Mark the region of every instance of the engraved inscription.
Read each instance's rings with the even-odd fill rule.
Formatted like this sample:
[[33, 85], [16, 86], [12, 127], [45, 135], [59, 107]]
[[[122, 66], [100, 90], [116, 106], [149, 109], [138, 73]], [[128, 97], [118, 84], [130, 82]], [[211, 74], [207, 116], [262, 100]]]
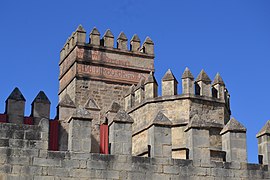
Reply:
[[78, 64], [77, 68], [78, 70], [78, 74], [85, 74], [102, 78], [113, 80], [124, 81], [124, 82], [137, 83], [140, 79], [143, 75], [143, 77], [147, 76], [145, 74], [128, 71], [119, 69], [115, 69], [104, 67], [94, 66], [88, 65]]
[[107, 63], [120, 65], [125, 66], [130, 66], [130, 62], [128, 61], [121, 60], [111, 59], [112, 58], [107, 57], [105, 53], [102, 53], [98, 51], [92, 51], [92, 60], [98, 61], [102, 61]]

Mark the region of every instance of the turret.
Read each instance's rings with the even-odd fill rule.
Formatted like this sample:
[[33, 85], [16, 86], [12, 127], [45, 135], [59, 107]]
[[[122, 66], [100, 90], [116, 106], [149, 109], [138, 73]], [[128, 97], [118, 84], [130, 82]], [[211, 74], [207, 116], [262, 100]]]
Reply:
[[16, 87], [9, 96], [6, 101], [6, 109], [5, 111], [8, 116], [8, 122], [18, 124], [23, 124], [24, 122], [24, 117], [25, 105], [25, 101], [26, 101], [20, 90]]
[[31, 114], [34, 118], [34, 124], [36, 125], [40, 124], [39, 123], [42, 118], [49, 119], [50, 119], [50, 107], [51, 103], [46, 95], [43, 91], [40, 91], [32, 103], [32, 107]]
[[102, 39], [104, 47], [105, 46], [106, 47], [113, 48], [114, 46], [114, 36], [110, 30], [109, 28], [105, 33]]
[[142, 49], [143, 53], [149, 54], [153, 55], [151, 54], [154, 54], [154, 44], [152, 40], [151, 41], [150, 37], [146, 37], [146, 38], [142, 46]]
[[218, 98], [224, 100], [225, 100], [225, 84], [219, 73], [217, 73], [214, 80], [212, 84], [212, 97]]
[[100, 44], [100, 33], [96, 27], [94, 27], [89, 36], [90, 36], [90, 44], [99, 46]]
[[186, 68], [182, 76], [182, 94], [194, 94], [194, 78], [192, 74], [188, 68], [186, 66]]
[[247, 162], [247, 158], [246, 139], [246, 128], [239, 122], [235, 119], [231, 118], [227, 124], [225, 126], [220, 133], [222, 137], [222, 150], [226, 152], [226, 161], [229, 162]]
[[140, 47], [140, 42], [141, 42], [137, 34], [134, 34], [130, 42], [130, 50], [135, 52], [138, 51], [139, 51]]
[[157, 95], [158, 85], [153, 73], [154, 72], [151, 72], [146, 80], [144, 85], [145, 89], [145, 99], [149, 99], [152, 98], [157, 97]]
[[195, 87], [195, 94], [198, 95], [203, 96], [212, 97], [211, 88], [211, 80], [205, 72], [206, 71], [202, 70], [201, 71], [196, 80]]
[[258, 140], [258, 146], [259, 162], [260, 164], [269, 165], [270, 163], [270, 120], [267, 121], [267, 122], [259, 132], [256, 136]]
[[178, 83], [176, 79], [170, 69], [168, 69], [168, 70], [165, 74], [162, 79], [162, 96], [166, 96], [175, 95], [177, 94], [177, 85]]
[[118, 37], [117, 40], [117, 48], [121, 50], [127, 50], [127, 44], [128, 40], [125, 34], [123, 33], [125, 32], [121, 32]]

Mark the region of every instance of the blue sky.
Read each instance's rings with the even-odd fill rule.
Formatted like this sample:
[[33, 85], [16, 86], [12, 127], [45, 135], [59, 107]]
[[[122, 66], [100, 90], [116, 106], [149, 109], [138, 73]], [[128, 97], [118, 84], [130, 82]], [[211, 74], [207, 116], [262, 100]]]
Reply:
[[68, 36], [75, 30], [78, 25], [82, 23], [88, 34], [95, 25], [102, 35], [109, 27], [116, 37], [123, 30], [129, 39], [136, 32], [143, 41], [149, 35], [155, 43], [155, 59], [156, 77], [159, 82], [169, 67], [179, 80], [186, 66], [190, 68], [194, 76], [197, 76], [201, 69], [205, 69], [212, 80], [217, 72], [220, 72], [231, 95], [231, 103], [232, 115], [248, 128], [247, 136], [248, 144], [248, 158], [250, 162], [257, 162], [257, 145], [256, 134], [270, 117], [269, 103], [270, 99], [270, 85], [269, 81], [270, 73], [269, 69], [270, 65], [270, 0], [253, 1], [255, 0], [229, 0], [225, 1], [207, 0], [195, 0], [191, 1], [183, 0], [167, 1], [147, 0], [90, 1], [86, 0], [74, 1], [67, 0], [63, 1], [54, 1], [50, 0], [42, 1], [28, 0], [24, 1], [0, 1], [0, 18], [1, 22], [0, 35], [0, 50], [1, 54], [0, 67], [0, 112], [4, 112], [4, 102], [14, 87], [19, 86], [27, 100], [26, 115], [30, 115], [30, 104], [40, 90], [44, 90], [52, 103], [52, 119], [55, 115], [55, 108], [57, 104], [59, 53]]

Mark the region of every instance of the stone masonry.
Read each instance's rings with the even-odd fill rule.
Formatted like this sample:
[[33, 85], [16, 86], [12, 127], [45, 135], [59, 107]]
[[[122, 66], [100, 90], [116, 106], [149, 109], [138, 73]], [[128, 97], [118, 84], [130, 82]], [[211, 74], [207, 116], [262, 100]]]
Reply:
[[[270, 179], [269, 167], [270, 159], [270, 120], [257, 135], [259, 151], [259, 164], [251, 164], [247, 162], [246, 136], [246, 128], [231, 115], [230, 104], [230, 95], [219, 72], [212, 81], [203, 69], [195, 79], [188, 67], [184, 70], [180, 82], [169, 68], [161, 81], [161, 96], [158, 92], [158, 82], [155, 77], [154, 68], [154, 43], [148, 36], [142, 44], [139, 37], [136, 33], [129, 42], [125, 34], [121, 32], [115, 42], [113, 33], [108, 29], [101, 38], [97, 28], [93, 28], [87, 41], [86, 32], [81, 24], [68, 39], [60, 53], [59, 100], [56, 119], [50, 121], [50, 102], [43, 90], [37, 95], [32, 104], [32, 109], [30, 117], [25, 117], [24, 112], [26, 100], [19, 89], [15, 88], [6, 101], [6, 109], [4, 114], [0, 114], [0, 180], [47, 180], [130, 179], [139, 179], [168, 180], [179, 179], [204, 180], [229, 179], [242, 180], [246, 179], [255, 180]], [[108, 143], [106, 147], [109, 153], [101, 154], [100, 148], [104, 143]], [[106, 142], [102, 136], [101, 126], [107, 128]], [[58, 148], [52, 150], [50, 146], [56, 140]], [[178, 82], [182, 88], [182, 93], [178, 92]], [[53, 126], [52, 122], [56, 122], [59, 126]]]

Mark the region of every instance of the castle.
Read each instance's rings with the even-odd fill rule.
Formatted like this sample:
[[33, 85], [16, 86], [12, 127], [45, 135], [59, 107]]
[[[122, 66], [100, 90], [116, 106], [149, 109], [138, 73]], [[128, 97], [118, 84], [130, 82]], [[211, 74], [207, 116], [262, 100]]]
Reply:
[[246, 134], [246, 128], [235, 119], [230, 117], [230, 95], [221, 76], [217, 74], [212, 82], [204, 70], [200, 72], [196, 79], [187, 67], [181, 77], [182, 88], [182, 94], [178, 94], [178, 81], [171, 70], [167, 71], [161, 81], [161, 96], [158, 96], [158, 84], [154, 74], [154, 43], [148, 36], [142, 44], [139, 37], [135, 34], [129, 42], [123, 31], [117, 36], [116, 47], [114, 34], [108, 29], [102, 37], [96, 27], [90, 33], [88, 43], [85, 29], [80, 25], [67, 40], [60, 54], [59, 100], [56, 119], [50, 120], [50, 101], [42, 90], [32, 102], [32, 111], [30, 117], [25, 117], [24, 112], [26, 99], [17, 87], [6, 100], [6, 112], [0, 115], [0, 179], [7, 180], [11, 179], [40, 180], [110, 179], [169, 179], [198, 179], [202, 180], [227, 179], [249, 179], [253, 180], [270, 179], [270, 174], [268, 168], [270, 161], [270, 120], [265, 125], [257, 135], [259, 151], [258, 164], [247, 163]]

